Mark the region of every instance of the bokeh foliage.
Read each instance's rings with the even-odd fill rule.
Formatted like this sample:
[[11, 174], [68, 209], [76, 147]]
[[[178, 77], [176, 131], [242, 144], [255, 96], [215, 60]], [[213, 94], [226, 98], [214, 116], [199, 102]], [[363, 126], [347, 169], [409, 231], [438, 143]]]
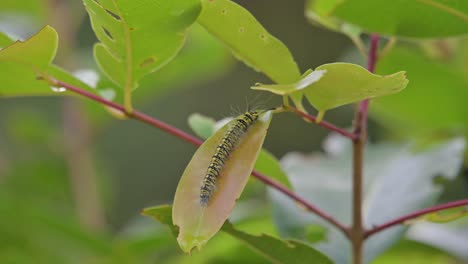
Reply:
[[[226, 224], [225, 231], [236, 238], [217, 234], [204, 250], [189, 257], [180, 254], [175, 239], [166, 228], [147, 219], [134, 216], [135, 220], [117, 228], [95, 229], [81, 222], [71, 179], [62, 125], [33, 107], [23, 107], [27, 99], [0, 99], [0, 109], [13, 108], [0, 124], [0, 262], [5, 263], [154, 263], [250, 263], [290, 263], [297, 255], [282, 251], [285, 247], [318, 248], [338, 263], [347, 263], [347, 244], [333, 229], [297, 208], [274, 190], [269, 190], [251, 181], [231, 217], [232, 226]], [[46, 24], [54, 14], [53, 1], [4, 1], [0, 3], [0, 72], [0, 96], [67, 95], [52, 90], [46, 82], [49, 77], [64, 80], [120, 103], [124, 102], [124, 92], [139, 87], [131, 96], [136, 107], [148, 106], [166, 94], [190, 95], [189, 86], [218, 78], [233, 65], [229, 50], [238, 59], [269, 77], [277, 85], [298, 83], [301, 73], [291, 51], [271, 33], [245, 8], [231, 1], [183, 0], [173, 2], [161, 1], [86, 1], [95, 33], [101, 43], [96, 45], [96, 63], [89, 69], [97, 78], [77, 77], [54, 64], [73, 70], [78, 65], [91, 65], [77, 49], [73, 64], [60, 57], [53, 61], [62, 36]], [[366, 192], [367, 220], [369, 225], [436, 203], [447, 182], [463, 175], [463, 153], [468, 121], [465, 101], [468, 97], [468, 42], [462, 37], [468, 33], [468, 2], [462, 0], [438, 1], [384, 1], [350, 0], [328, 1], [308, 1], [306, 13], [313, 22], [349, 36], [359, 45], [362, 32], [381, 34], [386, 39], [397, 39], [396, 46], [383, 47], [376, 73], [384, 75], [406, 70], [409, 86], [399, 94], [377, 99], [371, 104], [372, 116], [389, 138], [397, 138], [405, 142], [370, 145], [367, 163], [370, 178]], [[325, 143], [326, 154], [288, 154], [279, 161], [264, 149], [255, 167], [322, 206], [346, 222], [349, 213], [343, 204], [349, 194], [349, 148], [334, 136]], [[457, 219], [448, 225], [423, 223], [380, 234], [368, 242], [367, 259], [376, 263], [430, 260], [435, 264], [468, 259], [465, 249], [451, 246], [450, 241], [463, 241], [466, 220]], [[112, 209], [118, 211], [119, 205], [111, 205], [116, 194], [111, 178], [112, 165], [100, 163], [103, 158], [93, 151], [99, 193], [109, 216]], [[86, 103], [83, 108], [93, 132], [98, 133], [113, 125], [112, 117], [100, 107]], [[199, 118], [190, 122], [194, 130], [205, 137], [214, 132], [213, 123]], [[305, 96], [317, 110], [329, 110], [320, 106], [323, 101], [312, 92]], [[9, 23], [27, 17], [35, 28], [26, 28]], [[20, 36], [41, 29], [37, 34], [28, 40], [8, 46]], [[324, 86], [342, 88], [350, 79], [345, 79]], [[327, 68], [313, 61], [303, 68]], [[22, 107], [2, 107], [2, 102], [15, 102]], [[292, 96], [296, 106], [303, 107], [299, 96]], [[347, 105], [363, 98], [343, 98]], [[466, 198], [468, 190], [462, 188], [458, 196]], [[288, 244], [290, 237], [302, 241]], [[299, 214], [295, 221], [289, 221], [292, 214]], [[432, 233], [440, 235], [441, 239], [425, 235]], [[184, 106], [174, 105], [172, 112]]]

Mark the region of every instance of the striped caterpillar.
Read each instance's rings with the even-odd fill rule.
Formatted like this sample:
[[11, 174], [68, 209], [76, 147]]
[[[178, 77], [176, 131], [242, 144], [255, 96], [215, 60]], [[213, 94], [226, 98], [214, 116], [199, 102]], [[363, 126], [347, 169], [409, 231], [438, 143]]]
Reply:
[[200, 191], [200, 204], [203, 206], [207, 206], [216, 188], [216, 185], [218, 178], [223, 170], [225, 162], [228, 160], [231, 153], [238, 145], [242, 137], [248, 130], [258, 119], [261, 113], [258, 111], [249, 111], [237, 117], [229, 129], [228, 129], [218, 145], [213, 155], [206, 172]]

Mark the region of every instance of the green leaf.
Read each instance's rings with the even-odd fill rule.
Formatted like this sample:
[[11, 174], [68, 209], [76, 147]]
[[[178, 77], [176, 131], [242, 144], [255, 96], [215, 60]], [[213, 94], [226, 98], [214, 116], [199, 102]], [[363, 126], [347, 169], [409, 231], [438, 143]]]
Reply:
[[155, 97], [174, 90], [176, 88], [191, 87], [205, 81], [214, 79], [223, 74], [231, 68], [233, 60], [222, 44], [198, 24], [194, 24], [187, 39], [186, 43], [179, 54], [169, 63], [155, 74], [150, 74], [141, 80], [139, 89], [134, 95], [135, 103], [143, 103], [146, 101], [152, 102]]
[[[137, 91], [133, 93], [132, 99], [134, 103], [143, 106], [154, 101], [161, 96], [179, 89], [191, 87], [210, 79], [215, 78], [225, 73], [232, 65], [233, 60], [220, 42], [215, 39], [203, 28], [199, 24], [194, 24], [187, 39], [187, 43], [176, 57], [164, 67], [155, 74], [149, 74], [140, 81], [140, 85]], [[123, 90], [118, 87], [104, 75], [100, 75], [96, 90], [102, 97], [108, 94], [115, 95], [112, 101], [119, 102], [123, 102]], [[95, 122], [94, 126], [105, 126], [110, 120], [108, 114], [102, 111], [102, 107], [96, 107], [94, 102], [87, 108], [93, 108], [91, 116]], [[115, 114], [118, 118], [122, 118], [121, 112], [116, 114], [111, 111], [112, 114]]]
[[371, 73], [364, 68], [358, 65], [347, 63], [332, 63], [322, 65], [318, 67], [313, 71], [307, 72], [299, 82], [286, 85], [266, 85], [258, 84], [252, 89], [269, 91], [276, 94], [299, 93], [304, 94], [308, 100], [319, 112], [319, 117], [322, 117], [325, 111], [344, 105], [360, 101], [364, 99], [373, 98], [396, 93], [405, 88], [408, 82], [405, 72], [401, 71], [390, 75], [382, 76]]
[[468, 210], [465, 206], [461, 206], [461, 207], [452, 208], [427, 214], [417, 218], [406, 221], [405, 224], [410, 224], [419, 222], [423, 221], [427, 221], [437, 223], [446, 223], [458, 220], [459, 219], [464, 217], [468, 217]]
[[51, 26], [46, 26], [39, 32], [24, 42], [19, 41], [13, 42], [10, 38], [5, 35], [0, 34], [0, 47], [3, 44], [11, 44], [0, 51], [0, 79], [3, 83], [0, 89], [0, 97], [3, 96], [9, 97], [14, 96], [28, 96], [41, 95], [45, 96], [56, 95], [75, 95], [68, 92], [63, 88], [51, 88], [47, 81], [43, 80], [51, 77], [56, 79], [95, 93], [100, 91], [94, 91], [92, 87], [81, 81], [66, 71], [55, 65], [51, 64], [55, 56], [58, 44], [58, 36], [55, 30]]
[[408, 239], [409, 239], [432, 246], [449, 253], [452, 255], [464, 260], [464, 262], [468, 261], [468, 253], [467, 249], [468, 241], [468, 218], [460, 218], [456, 221], [442, 224], [426, 222], [418, 223], [411, 226], [407, 234]]
[[0, 32], [0, 50], [5, 47], [14, 43], [14, 42], [9, 36], [2, 32]]
[[13, 96], [36, 95], [41, 95], [54, 94], [46, 81], [37, 79], [46, 76], [47, 71], [52, 61], [55, 56], [58, 44], [58, 37], [56, 32], [53, 28], [46, 26], [39, 32], [24, 42], [18, 41], [11, 45], [4, 48], [0, 51], [0, 79], [2, 83], [0, 90], [0, 96]]
[[47, 10], [47, 2], [42, 0], [24, 0], [20, 1], [12, 0], [2, 0], [0, 3], [0, 18], [3, 14], [16, 15], [20, 14], [22, 15], [26, 15], [29, 17], [33, 17], [37, 19], [41, 19], [41, 20], [46, 18]]
[[232, 121], [219, 130], [201, 145], [186, 168], [180, 180], [175, 194], [173, 216], [174, 224], [180, 228], [178, 242], [184, 252], [191, 252], [196, 247], [200, 249], [221, 227], [233, 208], [236, 200], [240, 195], [248, 180], [264, 140], [272, 115], [271, 110], [260, 115], [259, 119], [248, 129], [235, 149], [231, 151], [229, 157], [225, 162], [216, 184], [216, 189], [210, 200], [208, 205], [203, 205], [200, 201], [200, 189], [203, 184], [207, 169], [218, 146], [227, 131], [236, 121]]
[[285, 45], [273, 36], [256, 20], [254, 16], [245, 9], [234, 2], [227, 0], [202, 0], [202, 11], [198, 19], [199, 23], [220, 40], [226, 44], [239, 59], [256, 70], [264, 73], [272, 80], [277, 83], [291, 83], [297, 81], [300, 77], [300, 72], [298, 67], [291, 54]]
[[163, 224], [168, 226], [170, 229], [172, 234], [173, 234], [176, 238], [179, 232], [179, 228], [177, 226], [173, 225], [172, 214], [172, 206], [168, 205], [163, 205], [161, 206], [157, 206], [146, 208], [142, 211], [142, 215], [153, 217], [154, 219]]
[[[454, 180], [462, 164], [465, 142], [461, 139], [455, 139], [417, 152], [409, 145], [384, 144], [368, 146], [365, 151], [364, 186], [364, 221], [366, 229], [381, 224], [397, 217], [434, 204], [442, 191], [442, 186], [433, 183], [433, 177], [440, 176], [447, 180]], [[352, 180], [348, 173], [352, 169], [351, 159], [352, 149], [350, 141], [329, 143], [339, 151], [328, 150], [328, 154], [320, 154], [304, 155], [296, 153], [287, 154], [281, 161], [282, 166], [290, 178], [297, 193], [331, 214], [339, 221], [345, 224], [350, 224], [352, 212], [349, 203], [352, 193]], [[281, 233], [288, 237], [295, 237], [299, 234], [304, 234], [306, 228], [313, 223], [329, 227], [326, 241], [316, 246], [339, 263], [350, 263], [351, 249], [344, 236], [341, 232], [319, 218], [296, 207], [293, 201], [278, 192], [274, 192], [271, 197], [274, 205], [275, 218]], [[408, 226], [397, 226], [369, 238], [365, 245], [365, 257], [367, 263], [401, 238]]]
[[429, 38], [458, 36], [468, 34], [468, 2], [464, 0], [417, 0], [413, 1], [401, 0], [388, 1], [384, 0], [316, 0], [308, 6], [307, 12], [312, 12], [317, 15], [317, 22], [329, 21], [339, 19], [347, 23], [353, 24], [368, 32], [405, 37], [420, 38]]
[[320, 1], [308, 0], [306, 3], [306, 17], [312, 22], [320, 25], [330, 30], [342, 33], [348, 36], [364, 54], [367, 54], [366, 49], [360, 37], [362, 29], [354, 25], [340, 20], [334, 17], [328, 16], [318, 13], [321, 10], [320, 5], [333, 3], [333, 1], [324, 2]]
[[[274, 263], [326, 263], [333, 263], [330, 259], [318, 251], [301, 242], [292, 240], [281, 240], [265, 234], [258, 236], [252, 235], [236, 229], [233, 225], [227, 222], [223, 225], [221, 230], [238, 239], [249, 246], [253, 250], [265, 257]], [[150, 216], [173, 229], [173, 224], [170, 217], [171, 206], [159, 206], [157, 207], [148, 208], [143, 211], [144, 215]]]
[[215, 131], [214, 126], [215, 128], [216, 121], [213, 119], [202, 115], [197, 113], [196, 113], [189, 115], [188, 121], [189, 125], [194, 132], [199, 136], [204, 139], [205, 139], [211, 136]]
[[403, 92], [394, 96], [376, 99], [371, 108], [371, 114], [384, 124], [398, 133], [401, 127], [405, 127], [405, 137], [409, 134], [416, 135], [438, 131], [452, 132], [461, 130], [466, 132], [468, 128], [468, 110], [465, 99], [468, 98], [468, 80], [462, 70], [451, 65], [427, 57], [419, 51], [405, 47], [396, 47], [388, 54], [380, 59], [377, 68], [377, 72], [383, 74], [395, 71], [403, 65], [411, 81]]
[[407, 240], [403, 240], [375, 259], [371, 264], [387, 264], [400, 263], [423, 264], [438, 264], [457, 263], [456, 259], [448, 254], [437, 249], [417, 242]]
[[290, 84], [273, 84], [269, 85], [258, 83], [251, 89], [258, 90], [268, 91], [278, 95], [289, 95], [303, 90], [307, 88], [314, 83], [320, 81], [322, 77], [326, 74], [327, 70], [308, 70], [302, 76], [300, 80], [294, 83]]
[[[269, 264], [272, 263], [253, 251], [237, 239], [224, 232], [219, 232], [216, 236], [212, 238], [212, 242], [207, 244], [203, 251], [188, 255], [177, 255], [177, 259], [176, 263], [183, 264], [191, 264], [224, 263], [228, 264], [247, 263]], [[252, 229], [256, 234], [261, 230], [261, 232], [274, 232], [274, 227], [269, 217], [263, 217], [259, 219], [257, 218], [236, 222], [236, 228], [250, 233]], [[157, 210], [160, 207], [162, 210], [165, 206], [159, 206], [159, 207], [148, 208], [153, 211], [146, 215], [156, 218], [158, 214]], [[169, 226], [173, 226], [171, 221], [165, 224]], [[177, 232], [173, 237], [177, 237]], [[169, 218], [171, 214], [169, 210]], [[167, 263], [175, 263], [170, 261]], [[170, 206], [168, 206], [170, 211]]]
[[291, 240], [287, 240], [283, 241], [267, 235], [254, 236], [244, 232], [236, 230], [230, 223], [225, 223], [222, 230], [226, 232], [247, 244], [254, 250], [268, 258], [274, 263], [285, 263], [283, 264], [292, 263], [333, 263], [328, 257], [316, 250], [299, 241]]
[[[278, 160], [275, 156], [265, 149], [262, 149], [258, 157], [254, 167], [254, 170], [259, 172], [281, 183], [288, 188], [292, 190], [292, 185], [289, 180], [289, 179], [281, 167]], [[212, 135], [216, 130], [216, 122], [211, 118], [195, 113], [190, 116], [188, 121], [191, 128], [196, 134], [205, 139]], [[222, 121], [219, 121], [218, 123], [218, 124]]]
[[292, 191], [293, 187], [288, 177], [281, 167], [279, 161], [275, 156], [265, 149], [262, 149], [255, 164], [254, 170], [259, 172], [279, 182]]
[[146, 0], [137, 2], [121, 0], [83, 0], [90, 17], [93, 29], [100, 42], [95, 45], [94, 51], [96, 60], [102, 70], [111, 80], [124, 89], [126, 95], [125, 103], [127, 108], [131, 108], [130, 97], [131, 91], [138, 87], [138, 82], [143, 76], [158, 70], [172, 60], [181, 48], [185, 40], [187, 28], [196, 20], [201, 8], [199, 0], [175, 0], [171, 1], [159, 0]]

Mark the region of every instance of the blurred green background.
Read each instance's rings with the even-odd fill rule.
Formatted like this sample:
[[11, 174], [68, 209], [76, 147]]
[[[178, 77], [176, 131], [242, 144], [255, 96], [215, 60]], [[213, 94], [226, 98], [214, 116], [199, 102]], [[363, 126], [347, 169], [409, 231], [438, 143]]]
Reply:
[[[171, 203], [176, 185], [195, 148], [179, 139], [135, 121], [115, 119], [102, 108], [82, 98], [39, 97], [35, 98], [0, 98], [0, 251], [1, 263], [118, 263], [141, 263], [149, 254], [154, 259], [163, 259], [177, 251], [169, 233], [139, 216], [141, 209], [151, 205]], [[180, 56], [161, 71], [146, 78], [135, 94], [135, 108], [191, 133], [187, 123], [188, 116], [196, 112], [218, 119], [243, 112], [250, 105], [274, 106], [280, 103], [279, 99], [264, 93], [251, 91], [249, 87], [257, 82], [270, 83], [266, 77], [234, 59], [224, 47], [200, 28], [195, 28]], [[23, 1], [3, 0], [0, 4], [0, 30], [25, 39], [48, 23], [58, 30], [61, 42], [56, 63], [71, 71], [90, 68], [96, 69], [92, 56], [92, 47], [96, 40], [81, 1], [65, 0], [35, 0]], [[310, 24], [304, 16], [305, 1], [260, 0], [254, 1], [237, 1], [248, 10], [274, 35], [287, 45], [296, 59], [302, 71], [335, 61], [347, 61], [363, 63], [350, 40], [343, 35]], [[279, 158], [291, 151], [310, 152], [319, 151], [328, 132], [321, 128], [307, 124], [293, 115], [278, 115], [273, 122], [264, 146]], [[448, 184], [440, 201], [462, 198], [468, 196], [468, 174], [466, 169], [455, 182]], [[394, 133], [385, 125], [387, 119], [377, 123], [373, 118], [370, 123], [370, 141], [375, 142], [385, 139], [404, 139], [413, 136]], [[342, 127], [350, 127], [353, 116], [353, 106], [345, 106], [327, 113], [326, 120]], [[432, 136], [460, 134], [451, 130], [415, 136], [423, 141]], [[262, 259], [246, 252], [246, 263], [262, 263]], [[227, 252], [222, 260], [213, 259], [201, 263], [227, 263]], [[263, 197], [263, 188], [253, 188], [254, 196]], [[154, 248], [164, 249], [155, 253]], [[97, 255], [105, 258], [86, 257]], [[163, 234], [151, 237], [154, 233]]]
[[[101, 187], [105, 189], [109, 194], [106, 206], [106, 222], [112, 227], [118, 228], [137, 215], [142, 208], [148, 205], [170, 203], [178, 180], [195, 149], [194, 147], [178, 139], [134, 121], [120, 121], [108, 117], [105, 125], [99, 127], [99, 131], [95, 133], [77, 125], [75, 133], [92, 133], [92, 141], [88, 145], [92, 170], [103, 183]], [[247, 109], [248, 104], [274, 106], [279, 103], [278, 98], [273, 98], [269, 94], [250, 91], [250, 87], [257, 82], [270, 82], [267, 78], [230, 57], [227, 49], [225, 54], [215, 54], [222, 57], [223, 61], [204, 76], [195, 76], [177, 85], [178, 80], [173, 80], [170, 88], [149, 98], [145, 98], [142, 104], [136, 103], [136, 108], [191, 133], [186, 120], [190, 114], [196, 112], [219, 119], [237, 114]], [[64, 150], [64, 115], [63, 110], [66, 104], [82, 104], [84, 100], [80, 98], [75, 102], [62, 98], [13, 98], [1, 100], [1, 148], [9, 175], [15, 166], [12, 162], [16, 163], [30, 155], [36, 155], [33, 160], [40, 157], [48, 162], [56, 164]], [[251, 11], [266, 28], [285, 43], [290, 49], [303, 70], [338, 60], [351, 44], [345, 37], [327, 30], [310, 26], [303, 15], [304, 2], [266, 1], [240, 1], [239, 3]], [[319, 150], [322, 139], [328, 134], [325, 130], [308, 126], [298, 119], [291, 116], [280, 116], [272, 125], [265, 147], [280, 157], [290, 150], [307, 151]], [[87, 17], [82, 17], [74, 51], [79, 53], [73, 61], [73, 68], [65, 67], [69, 70], [92, 66], [92, 46], [96, 41]], [[335, 111], [327, 115], [327, 119], [343, 126], [351, 126], [352, 111], [348, 108]], [[56, 175], [64, 180], [65, 187], [68, 180], [66, 161], [62, 160], [62, 175]], [[69, 3], [65, 2], [60, 4], [73, 5], [73, 13], [84, 12], [84, 7], [79, 3]], [[44, 24], [32, 23], [25, 35], [40, 29]], [[135, 96], [147, 89], [153, 89], [152, 85], [148, 84], [135, 92]], [[61, 21], [56, 24], [48, 22], [51, 26], [60, 29]]]

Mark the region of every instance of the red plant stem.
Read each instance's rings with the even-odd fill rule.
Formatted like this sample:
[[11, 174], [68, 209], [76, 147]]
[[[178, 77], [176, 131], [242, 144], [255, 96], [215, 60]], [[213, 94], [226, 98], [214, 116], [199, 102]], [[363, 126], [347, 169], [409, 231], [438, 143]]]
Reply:
[[[379, 36], [376, 34], [371, 34], [370, 39], [370, 47], [368, 59], [368, 65], [367, 69], [374, 74], [377, 61], [377, 52], [379, 40]], [[360, 111], [362, 116], [361, 119], [362, 123], [361, 125], [361, 129], [367, 129], [368, 110], [369, 106], [369, 99], [368, 99], [361, 101], [360, 107]]]
[[329, 222], [335, 226], [339, 229], [346, 235], [348, 235], [348, 228], [339, 222], [331, 216], [307, 201], [298, 195], [292, 192], [283, 185], [276, 181], [258, 172], [254, 171], [253, 170], [252, 175], [256, 177], [267, 185], [268, 185], [277, 190], [281, 192], [302, 205], [307, 209], [312, 212], [313, 212], [319, 216], [323, 219]]
[[[358, 136], [357, 134], [347, 131], [332, 124], [325, 121], [321, 121], [321, 122], [316, 125], [318, 125], [342, 135], [352, 140], [355, 140]], [[291, 107], [287, 109], [289, 109], [296, 114], [315, 123], [316, 123], [317, 118], [316, 117], [304, 112], [300, 111], [297, 109]]]
[[81, 95], [102, 104], [119, 111], [126, 115], [128, 117], [141, 121], [154, 127], [158, 128], [190, 143], [197, 146], [201, 145], [203, 142], [202, 140], [179, 129], [159, 120], [155, 119], [150, 116], [138, 111], [134, 111], [129, 113], [125, 110], [124, 106], [120, 105], [87, 91], [64, 82], [57, 80], [53, 80], [54, 84], [58, 87], [63, 87], [70, 91]]
[[[202, 140], [179, 129], [136, 110], [134, 110], [130, 113], [126, 112], [124, 106], [115, 103], [82, 89], [58, 80], [50, 80], [56, 87], [63, 87], [70, 91], [81, 95], [97, 102], [121, 112], [130, 118], [138, 120], [156, 128], [160, 129], [192, 144], [198, 146], [202, 144]], [[323, 219], [327, 221], [342, 231], [346, 236], [348, 233], [347, 228], [331, 216], [317, 207], [307, 201], [284, 186], [280, 183], [258, 172], [254, 171], [253, 170], [252, 175], [264, 183], [281, 192], [302, 205], [310, 211], [316, 214]]]
[[364, 237], [367, 238], [377, 233], [386, 229], [403, 223], [406, 221], [426, 214], [435, 212], [456, 207], [464, 206], [468, 205], [468, 198], [463, 200], [455, 201], [444, 204], [439, 205], [424, 209], [405, 215], [395, 219], [383, 224], [376, 226], [369, 230], [365, 232]]

